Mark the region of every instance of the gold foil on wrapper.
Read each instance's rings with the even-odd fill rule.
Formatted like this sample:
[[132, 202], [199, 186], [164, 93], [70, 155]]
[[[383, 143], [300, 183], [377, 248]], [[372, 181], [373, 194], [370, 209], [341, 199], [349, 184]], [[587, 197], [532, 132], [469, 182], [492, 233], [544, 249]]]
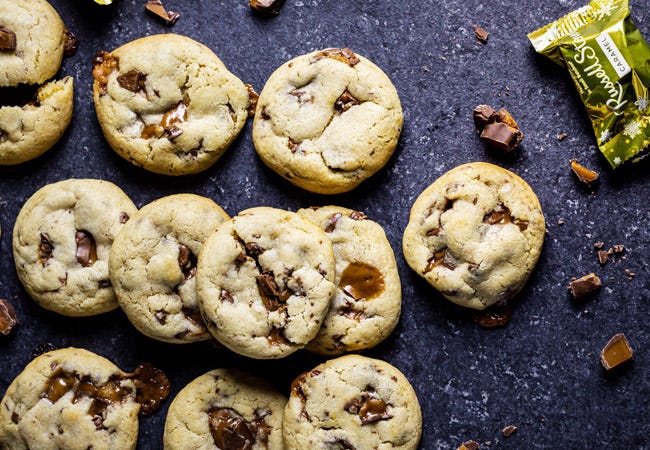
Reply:
[[587, 110], [595, 133], [599, 149], [614, 168], [627, 161], [636, 162], [648, 155], [650, 148], [650, 115], [649, 100], [650, 78], [650, 47], [629, 17], [628, 0], [595, 0], [587, 5], [529, 34], [528, 38], [537, 52], [546, 56], [558, 64], [567, 68]]

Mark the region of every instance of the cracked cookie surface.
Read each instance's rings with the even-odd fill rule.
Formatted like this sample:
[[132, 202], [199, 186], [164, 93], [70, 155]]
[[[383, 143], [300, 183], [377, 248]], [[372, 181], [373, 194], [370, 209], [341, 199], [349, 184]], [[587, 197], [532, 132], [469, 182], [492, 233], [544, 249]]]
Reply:
[[525, 181], [510, 171], [491, 164], [475, 162], [459, 166], [441, 176], [420, 195], [413, 205], [403, 239], [404, 256], [409, 266], [451, 301], [462, 306], [481, 310], [500, 301], [506, 301], [515, 296], [524, 286], [540, 255], [545, 233], [545, 223], [540, 204], [534, 192]]
[[220, 224], [229, 219], [228, 214], [210, 199], [192, 194], [178, 194], [162, 198], [142, 207], [124, 228], [113, 244], [110, 256], [110, 277], [120, 305], [133, 325], [142, 333], [152, 338], [173, 343], [194, 342], [211, 338], [199, 314], [196, 292], [196, 262], [204, 241]]
[[244, 84], [228, 70], [218, 57], [207, 47], [189, 38], [173, 34], [148, 36], [128, 43], [109, 53], [103, 52], [95, 57], [93, 73], [94, 79], [93, 85], [95, 108], [100, 125], [109, 144], [119, 155], [136, 165], [153, 172], [169, 175], [180, 175], [196, 173], [206, 169], [217, 161], [240, 132], [248, 116], [249, 94]]
[[387, 450], [392, 449], [415, 450], [421, 437], [422, 421], [421, 412], [417, 397], [410, 383], [398, 369], [383, 361], [356, 355], [349, 355], [328, 361], [299, 376], [293, 381], [290, 396], [283, 417], [283, 433], [287, 450], [308, 448], [316, 450], [346, 449], [350, 450], [373, 449]]
[[125, 379], [122, 371], [107, 359], [82, 349], [68, 348], [46, 353], [34, 359], [11, 384], [0, 404], [0, 449], [23, 450], [31, 449], [48, 450], [66, 449], [73, 450], [83, 450], [135, 449], [138, 435], [138, 413], [141, 405], [136, 402], [136, 387], [133, 380]]
[[300, 215], [312, 221], [325, 231], [332, 242], [336, 267], [336, 292], [327, 315], [317, 336], [307, 346], [307, 350], [326, 355], [336, 355], [341, 353], [369, 348], [384, 340], [393, 331], [399, 319], [401, 308], [401, 285], [393, 251], [381, 226], [360, 212], [337, 206], [325, 206], [317, 208], [308, 208], [297, 211]]
[[403, 116], [399, 98], [389, 78], [373, 63], [347, 49], [327, 49], [300, 56], [284, 64], [271, 75], [259, 97], [253, 127], [253, 141], [258, 154], [266, 165], [293, 184], [310, 191], [325, 194], [341, 193], [353, 189], [384, 166], [396, 148], [403, 121]]
[[98, 314], [115, 309], [118, 305], [109, 277], [108, 262], [111, 245], [124, 224], [136, 213], [137, 208], [122, 190], [110, 182], [91, 179], [70, 179], [44, 186], [28, 199], [17, 217], [13, 233], [13, 252], [18, 276], [30, 296], [42, 307], [67, 316], [86, 316]]
[[316, 336], [329, 306], [334, 289], [335, 268], [332, 244], [319, 227], [295, 213], [267, 207], [259, 207], [246, 210], [221, 226], [205, 243], [199, 257], [197, 268], [197, 291], [201, 312], [211, 334], [220, 342], [233, 351], [253, 358], [266, 359], [283, 357], [303, 347]]
[[283, 450], [282, 418], [287, 399], [261, 379], [236, 370], [218, 369], [209, 372], [195, 379], [182, 389], [171, 404], [167, 416], [163, 438], [165, 450], [182, 450], [186, 449], [209, 450], [216, 448], [225, 449], [260, 450]]
[[14, 48], [0, 51], [0, 86], [16, 86], [20, 84], [40, 84], [55, 75], [61, 65], [66, 37], [64, 24], [55, 9], [47, 2], [43, 0], [8, 0], [0, 2], [0, 28], [14, 34]]
[[35, 158], [51, 148], [60, 138], [68, 127], [72, 117], [74, 98], [73, 80], [70, 76], [60, 80], [47, 83], [38, 89], [35, 100], [20, 106], [0, 106], [0, 165], [9, 165], [18, 164]]

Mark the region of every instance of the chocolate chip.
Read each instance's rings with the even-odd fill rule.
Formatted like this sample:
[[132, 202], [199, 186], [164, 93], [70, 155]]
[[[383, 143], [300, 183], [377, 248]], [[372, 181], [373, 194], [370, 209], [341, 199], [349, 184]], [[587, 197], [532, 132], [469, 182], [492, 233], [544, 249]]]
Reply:
[[95, 415], [92, 419], [92, 420], [96, 427], [96, 430], [103, 430], [107, 429], [103, 424], [103, 418], [99, 415]]
[[44, 267], [46, 263], [52, 257], [54, 246], [47, 233], [40, 233], [39, 255], [39, 260]]
[[145, 90], [146, 75], [136, 69], [133, 69], [128, 72], [117, 77], [117, 81], [120, 86], [125, 89], [135, 93]]
[[284, 304], [291, 294], [291, 292], [287, 290], [280, 290], [276, 282], [272, 272], [263, 272], [256, 277], [259, 292], [265, 306], [268, 311], [275, 311], [283, 307]]
[[510, 306], [505, 302], [500, 302], [489, 307], [482, 311], [473, 312], [473, 318], [474, 322], [485, 328], [491, 328], [504, 326], [511, 320], [512, 314]]
[[343, 215], [339, 213], [335, 213], [327, 219], [326, 225], [324, 230], [327, 234], [333, 232], [338, 222], [342, 216]]
[[517, 429], [517, 427], [513, 425], [507, 425], [502, 431], [503, 436], [507, 438], [511, 436]]
[[16, 315], [15, 311], [13, 307], [8, 301], [4, 299], [0, 299], [0, 333], [5, 336], [10, 334], [11, 332], [19, 322]]
[[126, 212], [122, 212], [120, 213], [119, 222], [123, 224], [127, 222], [130, 218], [130, 217]]
[[293, 397], [297, 397], [300, 401], [302, 405], [301, 410], [301, 416], [302, 416], [309, 420], [310, 417], [306, 410], [306, 405], [307, 397], [301, 385], [305, 382], [308, 375], [307, 373], [302, 373], [292, 381], [291, 385], [290, 394]]
[[354, 106], [361, 103], [346, 89], [337, 99], [335, 102], [334, 107], [337, 111], [342, 112], [347, 111]]
[[282, 7], [286, 0], [250, 0], [249, 3], [250, 7], [256, 12], [260, 13], [264, 15], [278, 15]]
[[252, 257], [255, 258], [262, 254], [265, 250], [256, 243], [254, 242], [250, 242], [246, 244], [245, 243], [245, 247], [247, 255]]
[[248, 424], [241, 415], [231, 408], [219, 408], [211, 410], [208, 414], [209, 418], [209, 427], [216, 447], [220, 449], [227, 449], [248, 450], [252, 449], [256, 439]]
[[250, 84], [246, 83], [245, 85], [247, 89], [250, 101], [248, 109], [248, 114], [249, 118], [254, 116], [259, 98], [259, 94], [255, 91], [253, 86]]
[[519, 128], [517, 123], [507, 110], [502, 108], [497, 112], [487, 105], [480, 105], [474, 110], [473, 114], [475, 125], [480, 134], [481, 139], [485, 141], [491, 146], [507, 152], [514, 150], [519, 144], [524, 137]]
[[14, 32], [4, 27], [0, 26], [0, 51], [16, 51], [16, 36]]
[[356, 450], [356, 446], [355, 448], [350, 442], [345, 439], [341, 438], [336, 438], [335, 440], [327, 442], [328, 445], [327, 448], [331, 448], [333, 450]]
[[462, 444], [461, 445], [458, 450], [479, 450], [479, 445], [476, 441], [470, 440], [471, 441], [467, 441]]
[[488, 105], [478, 105], [473, 112], [473, 117], [477, 130], [482, 131], [488, 123], [495, 122], [496, 112], [493, 108]]
[[161, 0], [149, 0], [145, 5], [145, 9], [158, 17], [164, 21], [167, 25], [171, 26], [177, 21], [181, 14], [171, 11], [167, 11], [162, 4]]
[[613, 248], [614, 253], [621, 253], [625, 251], [625, 246], [620, 244], [616, 245], [614, 245]]
[[97, 253], [95, 241], [91, 233], [83, 230], [80, 230], [75, 233], [75, 238], [77, 246], [76, 253], [76, 260], [84, 267], [91, 267], [97, 260]]
[[154, 316], [157, 320], [159, 323], [164, 325], [166, 322], [166, 318], [168, 314], [164, 311], [160, 310], [155, 313]]
[[230, 303], [234, 303], [234, 300], [232, 296], [227, 290], [223, 289], [222, 288], [220, 295], [220, 300], [227, 301]]
[[474, 25], [473, 27], [475, 35], [475, 36], [480, 42], [484, 43], [484, 44], [488, 42], [488, 39], [489, 33], [485, 30], [477, 25]]
[[442, 228], [443, 227], [439, 226], [426, 232], [426, 235], [429, 236], [438, 236], [439, 234], [441, 230], [442, 232]]
[[11, 419], [11, 420], [14, 424], [18, 424], [20, 420], [20, 419], [19, 415], [15, 412], [12, 412]]
[[197, 258], [186, 245], [180, 244], [179, 247], [178, 263], [181, 270], [184, 275], [185, 280], [189, 280], [196, 274], [196, 268]]
[[290, 138], [288, 138], [288, 146], [290, 150], [292, 153], [296, 153], [298, 151], [300, 144], [301, 143], [297, 143]]
[[128, 376], [133, 380], [136, 387], [136, 401], [141, 404], [140, 415], [146, 416], [151, 414], [157, 410], [170, 393], [170, 383], [168, 378], [165, 373], [161, 370], [148, 363], [144, 363], [137, 366], [134, 372]]
[[37, 345], [32, 351], [30, 356], [30, 360], [32, 360], [39, 356], [43, 354], [57, 349], [57, 347], [51, 343], [47, 342], [49, 343], [45, 343]]
[[354, 220], [367, 220], [368, 218], [369, 217], [365, 214], [361, 212], [355, 210], [350, 213], [349, 217]]
[[569, 288], [574, 300], [584, 300], [591, 297], [599, 290], [602, 285], [600, 278], [593, 273], [592, 273], [570, 282]]
[[65, 36], [64, 51], [64, 56], [69, 57], [73, 56], [77, 52], [80, 40], [74, 33], [66, 29], [64, 31]]
[[602, 249], [604, 246], [604, 242], [596, 242], [594, 245], [595, 248], [598, 249]]

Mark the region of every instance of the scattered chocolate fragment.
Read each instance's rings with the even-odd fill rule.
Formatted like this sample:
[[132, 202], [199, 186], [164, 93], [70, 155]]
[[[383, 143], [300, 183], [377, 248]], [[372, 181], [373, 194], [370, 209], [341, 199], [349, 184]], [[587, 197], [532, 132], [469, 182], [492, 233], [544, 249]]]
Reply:
[[517, 426], [511, 425], [507, 425], [502, 431], [503, 436], [507, 438], [511, 436], [517, 429]]
[[144, 416], [150, 415], [158, 409], [163, 401], [167, 398], [170, 392], [170, 383], [168, 378], [165, 373], [161, 370], [148, 363], [142, 363], [136, 367], [133, 373], [126, 377], [133, 380], [136, 387], [136, 401], [141, 404], [140, 414]]
[[473, 27], [475, 35], [476, 38], [481, 42], [485, 44], [488, 42], [489, 33], [485, 30], [477, 25], [474, 25]]
[[599, 290], [602, 285], [600, 278], [594, 273], [589, 274], [570, 282], [569, 288], [574, 300], [584, 300], [594, 295]]
[[566, 133], [561, 133], [556, 136], [556, 137], [558, 141], [561, 141], [565, 139], [569, 135]]
[[117, 77], [117, 81], [119, 85], [123, 88], [135, 93], [137, 93], [141, 91], [145, 91], [145, 87], [146, 75], [136, 69], [133, 69], [128, 72]]
[[624, 271], [629, 280], [631, 280], [637, 275], [629, 269], [625, 269]]
[[478, 105], [473, 112], [473, 116], [476, 128], [480, 134], [480, 138], [486, 142], [491, 146], [507, 152], [514, 150], [522, 140], [524, 136], [519, 129], [518, 125], [509, 112], [503, 108], [497, 111], [487, 105]]
[[609, 256], [607, 251], [600, 250], [597, 252], [599, 263], [601, 266], [605, 265], [609, 260]]
[[189, 280], [195, 275], [196, 271], [197, 258], [186, 245], [180, 244], [179, 247], [178, 264], [185, 277], [185, 280]]
[[473, 110], [473, 115], [475, 126], [479, 132], [482, 131], [487, 124], [495, 120], [496, 111], [488, 105], [479, 105]]
[[335, 102], [334, 107], [337, 111], [342, 112], [348, 111], [351, 108], [356, 105], [359, 105], [360, 103], [356, 98], [352, 96], [348, 90], [346, 89], [338, 98]]
[[0, 51], [16, 51], [16, 36], [14, 32], [4, 27], [0, 26]]
[[30, 360], [32, 360], [39, 356], [43, 354], [57, 349], [57, 347], [51, 343], [47, 342], [49, 343], [45, 343], [37, 345], [32, 351], [30, 356]]
[[278, 15], [282, 7], [286, 0], [250, 0], [249, 3], [250, 7], [256, 12], [260, 13], [264, 15]]
[[479, 444], [475, 441], [471, 440], [466, 442], [462, 443], [458, 450], [478, 450], [479, 448]]
[[598, 249], [602, 249], [604, 246], [604, 242], [596, 242], [594, 245], [595, 248]]
[[75, 238], [77, 246], [76, 253], [76, 260], [84, 267], [90, 267], [98, 260], [96, 245], [95, 241], [91, 233], [83, 230], [78, 230], [75, 235]]
[[164, 21], [168, 25], [173, 25], [177, 21], [181, 14], [171, 11], [167, 11], [162, 4], [161, 0], [149, 0], [145, 5], [146, 10], [152, 13]]
[[624, 334], [620, 333], [613, 336], [601, 351], [601, 365], [608, 371], [620, 366], [633, 358], [633, 351], [627, 339]]
[[19, 322], [16, 315], [15, 311], [13, 307], [8, 301], [4, 299], [0, 299], [0, 333], [5, 336], [10, 334], [13, 329]]
[[481, 311], [477, 311], [473, 313], [473, 318], [474, 322], [485, 328], [491, 328], [504, 326], [511, 320], [512, 312], [510, 307], [507, 302], [499, 302]]
[[613, 248], [614, 253], [621, 253], [625, 251], [625, 246], [621, 244], [617, 244], [619, 245], [614, 245]]
[[587, 168], [579, 164], [575, 158], [570, 160], [571, 169], [581, 182], [582, 182], [589, 186], [596, 181], [599, 177], [598, 173]]
[[253, 86], [250, 84], [246, 83], [245, 85], [248, 91], [250, 102], [247, 112], [249, 117], [253, 117], [255, 114], [256, 109], [259, 98], [259, 94], [255, 91]]
[[69, 57], [73, 56], [77, 52], [80, 40], [75, 34], [67, 29], [65, 29], [64, 32], [66, 39], [64, 45], [64, 56]]

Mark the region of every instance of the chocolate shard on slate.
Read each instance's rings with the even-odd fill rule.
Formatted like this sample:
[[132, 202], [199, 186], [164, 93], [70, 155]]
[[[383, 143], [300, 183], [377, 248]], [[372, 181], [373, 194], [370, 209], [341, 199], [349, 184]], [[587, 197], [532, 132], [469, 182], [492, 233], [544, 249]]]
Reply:
[[600, 250], [597, 252], [599, 263], [601, 266], [605, 265], [609, 260], [609, 256], [607, 251], [601, 250]]
[[600, 278], [593, 273], [589, 274], [570, 282], [569, 288], [574, 300], [582, 300], [587, 299], [595, 294], [599, 290], [602, 285]]
[[16, 36], [14, 32], [4, 27], [0, 26], [0, 51], [16, 51]]
[[256, 12], [265, 15], [278, 15], [282, 7], [286, 0], [250, 0], [249, 3], [250, 7]]
[[476, 38], [481, 42], [485, 44], [488, 42], [489, 33], [485, 30], [477, 25], [474, 25], [473, 27], [475, 35]]
[[633, 359], [633, 351], [627, 339], [624, 334], [620, 333], [613, 336], [601, 351], [601, 363], [604, 368], [609, 371], [614, 369]]
[[173, 25], [177, 21], [181, 14], [171, 11], [167, 11], [162, 4], [161, 0], [150, 0], [144, 5], [147, 10], [166, 22], [167, 25]]

